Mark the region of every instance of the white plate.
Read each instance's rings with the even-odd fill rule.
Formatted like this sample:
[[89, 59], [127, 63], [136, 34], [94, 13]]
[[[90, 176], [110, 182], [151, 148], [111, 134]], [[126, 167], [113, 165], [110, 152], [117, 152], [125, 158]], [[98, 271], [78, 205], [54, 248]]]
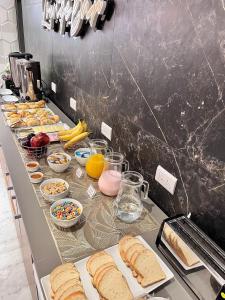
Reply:
[[0, 95], [11, 95], [13, 93], [10, 89], [6, 89], [2, 88], [0, 90]]
[[16, 102], [20, 100], [15, 96], [11, 95], [4, 95], [6, 96], [2, 96], [2, 99], [6, 102]]
[[[155, 252], [157, 259], [166, 275], [165, 279], [157, 283], [151, 285], [146, 288], [142, 288], [141, 286], [133, 276], [131, 271], [126, 265], [121, 258], [119, 252], [118, 244], [116, 245], [104, 250], [112, 256], [118, 268], [123, 274], [127, 281], [134, 298], [142, 296], [151, 292], [162, 285], [171, 280], [174, 276], [173, 274], [167, 266], [159, 257]], [[86, 269], [86, 264], [89, 257], [81, 260], [75, 263], [75, 265], [80, 273], [80, 277], [87, 297], [90, 300], [100, 300], [99, 295], [97, 291], [93, 286], [91, 281], [91, 277]], [[51, 288], [49, 278], [50, 274], [41, 279], [42, 286], [47, 300], [51, 300]], [[137, 236], [138, 240], [139, 238], [144, 245], [144, 246], [154, 252], [154, 251], [148, 244], [141, 236]]]
[[[185, 264], [175, 252], [165, 239], [162, 237], [161, 239], [162, 241], [171, 253], [181, 265], [186, 271], [193, 270], [200, 267], [204, 266], [203, 262], [201, 261], [198, 263], [190, 267]], [[189, 247], [190, 251], [193, 251], [190, 249]]]

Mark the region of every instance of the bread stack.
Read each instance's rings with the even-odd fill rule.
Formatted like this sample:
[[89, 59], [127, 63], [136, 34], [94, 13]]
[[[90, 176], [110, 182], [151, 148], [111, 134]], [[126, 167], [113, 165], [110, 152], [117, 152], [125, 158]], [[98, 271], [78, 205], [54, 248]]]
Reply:
[[52, 298], [55, 300], [87, 300], [82, 284], [80, 280], [79, 272], [78, 271], [72, 263], [67, 263], [57, 267], [51, 272], [50, 276], [50, 280], [52, 292]]
[[119, 249], [121, 257], [123, 260], [132, 271], [133, 275], [141, 285], [143, 287], [153, 284], [162, 280], [166, 278], [165, 274], [162, 269], [154, 253], [145, 247], [138, 238], [134, 238], [134, 237], [127, 235], [120, 240], [119, 245]]
[[199, 258], [197, 256], [185, 243], [172, 229], [168, 224], [165, 224], [163, 231], [164, 235], [165, 238], [168, 243], [175, 252], [186, 266], [190, 267], [193, 266], [199, 262]]
[[86, 266], [88, 271], [92, 277], [92, 282], [95, 287], [98, 291], [102, 300], [132, 300], [133, 297], [126, 281], [122, 274], [118, 269], [112, 257], [104, 251], [101, 251], [91, 256], [88, 261]]

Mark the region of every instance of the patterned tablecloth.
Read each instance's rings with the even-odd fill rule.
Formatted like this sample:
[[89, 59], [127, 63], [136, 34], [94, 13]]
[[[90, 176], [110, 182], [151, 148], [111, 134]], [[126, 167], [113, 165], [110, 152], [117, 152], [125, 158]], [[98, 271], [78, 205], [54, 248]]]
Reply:
[[[38, 202], [43, 211], [51, 233], [56, 245], [56, 247], [61, 258], [62, 262], [75, 261], [90, 255], [98, 249], [105, 249], [117, 243], [124, 234], [129, 233], [136, 235], [140, 234], [146, 231], [150, 231], [160, 227], [152, 217], [147, 209], [144, 209], [141, 218], [133, 224], [126, 224], [115, 217], [113, 206], [113, 198], [107, 197], [103, 195], [99, 192], [97, 182], [88, 177], [85, 172], [83, 177], [79, 179], [76, 175], [76, 170], [79, 166], [75, 159], [73, 159], [70, 167], [65, 173], [56, 173], [50, 169], [45, 158], [39, 160], [41, 171], [44, 173], [45, 179], [52, 178], [61, 178], [66, 180], [70, 186], [70, 192], [69, 197], [79, 200], [82, 204], [84, 208], [83, 215], [79, 224], [69, 229], [63, 229], [58, 227], [52, 222], [49, 211], [49, 204], [41, 195], [39, 188], [40, 184], [32, 184], [37, 197]], [[94, 198], [90, 199], [87, 193], [87, 189], [90, 184], [94, 186], [97, 192]], [[27, 156], [26, 151], [21, 147], [15, 138], [20, 153], [24, 162], [25, 163], [30, 160]], [[62, 151], [62, 148], [60, 144], [54, 144], [49, 146], [48, 153], [56, 151]]]

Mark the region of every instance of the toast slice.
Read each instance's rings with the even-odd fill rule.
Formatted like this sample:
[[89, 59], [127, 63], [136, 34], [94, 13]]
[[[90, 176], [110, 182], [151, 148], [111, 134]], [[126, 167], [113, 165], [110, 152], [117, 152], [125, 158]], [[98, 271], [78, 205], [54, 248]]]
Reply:
[[138, 251], [138, 252], [145, 249], [144, 245], [140, 243], [134, 243], [136, 244], [132, 244], [128, 249], [126, 252], [126, 259], [129, 264], [131, 261], [131, 259], [134, 253]]
[[87, 300], [87, 299], [84, 293], [80, 292], [75, 292], [71, 294], [70, 295], [63, 299], [61, 300]]
[[136, 258], [134, 262], [133, 267], [135, 271], [139, 275], [139, 279], [141, 279], [141, 282], [142, 288], [160, 281], [166, 278], [166, 276], [161, 267], [154, 253], [147, 249], [140, 251]]
[[131, 237], [133, 238], [129, 238], [124, 241], [121, 246], [121, 251], [124, 261], [127, 262], [127, 252], [130, 247], [135, 244], [141, 244], [140, 240], [136, 238], [135, 238]]
[[94, 285], [98, 290], [99, 284], [101, 281], [105, 273], [106, 273], [110, 270], [114, 268], [116, 269], [116, 266], [115, 265], [111, 265], [111, 266], [106, 267], [102, 269], [98, 272], [96, 274], [93, 278], [93, 283]]
[[99, 283], [98, 290], [101, 296], [106, 299], [109, 300], [131, 300], [134, 298], [133, 297], [126, 281], [121, 272], [115, 268], [114, 268], [107, 270], [104, 274], [100, 282]]

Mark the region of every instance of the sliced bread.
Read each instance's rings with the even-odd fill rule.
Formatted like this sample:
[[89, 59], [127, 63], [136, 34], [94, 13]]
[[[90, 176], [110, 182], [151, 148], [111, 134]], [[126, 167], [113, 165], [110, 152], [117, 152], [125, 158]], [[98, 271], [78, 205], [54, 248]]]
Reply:
[[90, 276], [94, 276], [96, 272], [102, 265], [107, 264], [109, 263], [114, 264], [114, 262], [111, 256], [105, 252], [103, 255], [96, 256], [95, 259], [92, 260], [89, 265], [89, 273], [92, 275]]
[[148, 249], [147, 249], [140, 251], [136, 258], [134, 262], [133, 267], [137, 274], [141, 275], [141, 285], [144, 287], [160, 281], [166, 278], [166, 276], [161, 267], [154, 253]]
[[62, 285], [68, 281], [73, 279], [78, 280], [79, 280], [79, 273], [75, 272], [77, 271], [70, 270], [68, 271], [62, 272], [60, 273], [52, 280], [51, 285], [53, 293], [57, 293], [56, 292]]
[[84, 294], [84, 291], [81, 285], [75, 285], [70, 287], [66, 290], [65, 290], [59, 299], [61, 300], [65, 300], [66, 299], [70, 296], [73, 297], [71, 296], [79, 292]]
[[84, 293], [80, 292], [75, 292], [71, 294], [62, 300], [87, 300], [87, 299]]
[[103, 277], [99, 283], [98, 291], [102, 297], [108, 300], [131, 300], [134, 298], [133, 297], [126, 281], [121, 272], [115, 268], [111, 268], [113, 269], [107, 271], [103, 276]]
[[55, 268], [50, 274], [50, 281], [52, 281], [55, 276], [59, 273], [63, 271], [68, 270], [74, 269], [74, 265], [71, 263], [66, 263], [61, 265], [60, 265]]
[[54, 300], [59, 300], [60, 298], [68, 288], [75, 286], [80, 286], [82, 288], [82, 292], [83, 290], [82, 286], [79, 280], [77, 279], [72, 279], [70, 280], [69, 280], [62, 284], [56, 291], [54, 295]]

